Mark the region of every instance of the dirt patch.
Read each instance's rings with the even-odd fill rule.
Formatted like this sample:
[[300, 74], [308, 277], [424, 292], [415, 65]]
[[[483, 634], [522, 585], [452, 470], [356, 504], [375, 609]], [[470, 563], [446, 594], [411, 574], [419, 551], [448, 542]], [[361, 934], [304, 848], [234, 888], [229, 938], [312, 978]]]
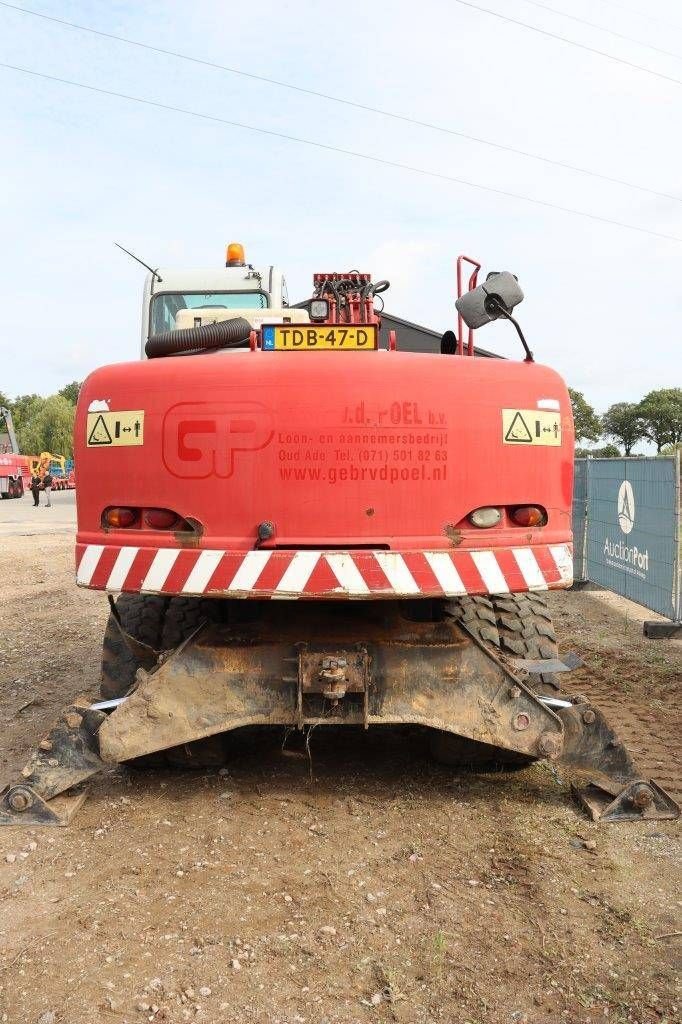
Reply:
[[[555, 771], [541, 764], [514, 774], [455, 774], [432, 763], [419, 743], [387, 729], [376, 735], [315, 731], [311, 742], [312, 764], [298, 747], [283, 752], [270, 735], [254, 741], [222, 772], [135, 774], [115, 771], [94, 781], [87, 804], [66, 830], [0, 831], [0, 1019], [11, 1024], [117, 1022], [262, 1022], [294, 1024], [406, 1021], [422, 1024], [658, 1022], [679, 1020], [680, 828], [678, 824], [595, 826], [580, 815]], [[107, 609], [104, 597], [75, 589], [72, 578], [72, 537], [8, 538], [0, 555], [3, 588], [0, 597], [0, 775], [16, 771], [62, 704], [79, 692], [97, 692], [99, 652]], [[682, 668], [679, 646], [641, 638], [641, 627], [588, 594], [560, 594], [551, 598], [563, 648], [580, 651], [587, 665], [571, 675], [571, 690], [585, 692], [604, 707], [646, 769], [681, 796], [679, 699]]]
[[644, 773], [660, 782], [679, 802], [682, 798], [682, 710], [679, 705], [682, 686], [682, 645], [679, 640], [650, 640], [643, 637], [642, 626], [644, 619], [654, 617], [649, 613], [643, 613], [624, 599], [613, 600], [613, 596], [586, 592], [554, 596], [552, 600], [556, 627], [560, 631], [563, 650], [574, 650], [584, 658], [585, 665], [571, 673], [567, 688], [573, 692], [584, 692], [603, 710], [611, 722], [618, 725], [618, 732]]

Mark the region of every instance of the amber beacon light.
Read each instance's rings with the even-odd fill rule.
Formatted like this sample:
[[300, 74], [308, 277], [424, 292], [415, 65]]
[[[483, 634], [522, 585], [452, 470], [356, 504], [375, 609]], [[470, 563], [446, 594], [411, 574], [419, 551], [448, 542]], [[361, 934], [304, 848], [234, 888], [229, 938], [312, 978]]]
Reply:
[[228, 244], [226, 251], [226, 267], [237, 267], [245, 265], [245, 259], [244, 248], [241, 243], [232, 242]]

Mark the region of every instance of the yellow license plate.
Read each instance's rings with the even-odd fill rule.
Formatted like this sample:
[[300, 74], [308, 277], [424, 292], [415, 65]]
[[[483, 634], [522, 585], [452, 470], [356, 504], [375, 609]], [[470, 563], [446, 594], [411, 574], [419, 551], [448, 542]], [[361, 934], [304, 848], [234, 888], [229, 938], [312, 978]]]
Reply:
[[373, 350], [377, 348], [377, 328], [373, 325], [358, 326], [354, 325], [329, 325], [264, 325], [262, 329], [262, 346], [264, 350], [301, 351]]

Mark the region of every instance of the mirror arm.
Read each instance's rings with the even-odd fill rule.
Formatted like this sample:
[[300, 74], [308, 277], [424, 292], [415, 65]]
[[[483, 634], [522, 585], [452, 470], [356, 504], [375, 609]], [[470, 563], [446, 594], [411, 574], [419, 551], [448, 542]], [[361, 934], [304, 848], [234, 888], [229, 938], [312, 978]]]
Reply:
[[533, 354], [527, 343], [521, 328], [516, 320], [505, 308], [499, 300], [490, 295], [486, 301], [486, 305], [491, 312], [495, 312], [511, 322], [515, 328], [524, 348], [526, 355], [525, 362], [534, 362]]

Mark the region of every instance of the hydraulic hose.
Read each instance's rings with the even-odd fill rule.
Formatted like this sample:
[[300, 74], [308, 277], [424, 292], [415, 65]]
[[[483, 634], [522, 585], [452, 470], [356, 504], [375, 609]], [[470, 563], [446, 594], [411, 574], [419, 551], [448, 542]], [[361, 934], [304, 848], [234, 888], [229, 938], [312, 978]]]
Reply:
[[145, 352], [148, 358], [152, 358], [238, 346], [248, 340], [252, 328], [248, 320], [240, 317], [196, 327], [161, 332], [149, 337], [145, 346]]

